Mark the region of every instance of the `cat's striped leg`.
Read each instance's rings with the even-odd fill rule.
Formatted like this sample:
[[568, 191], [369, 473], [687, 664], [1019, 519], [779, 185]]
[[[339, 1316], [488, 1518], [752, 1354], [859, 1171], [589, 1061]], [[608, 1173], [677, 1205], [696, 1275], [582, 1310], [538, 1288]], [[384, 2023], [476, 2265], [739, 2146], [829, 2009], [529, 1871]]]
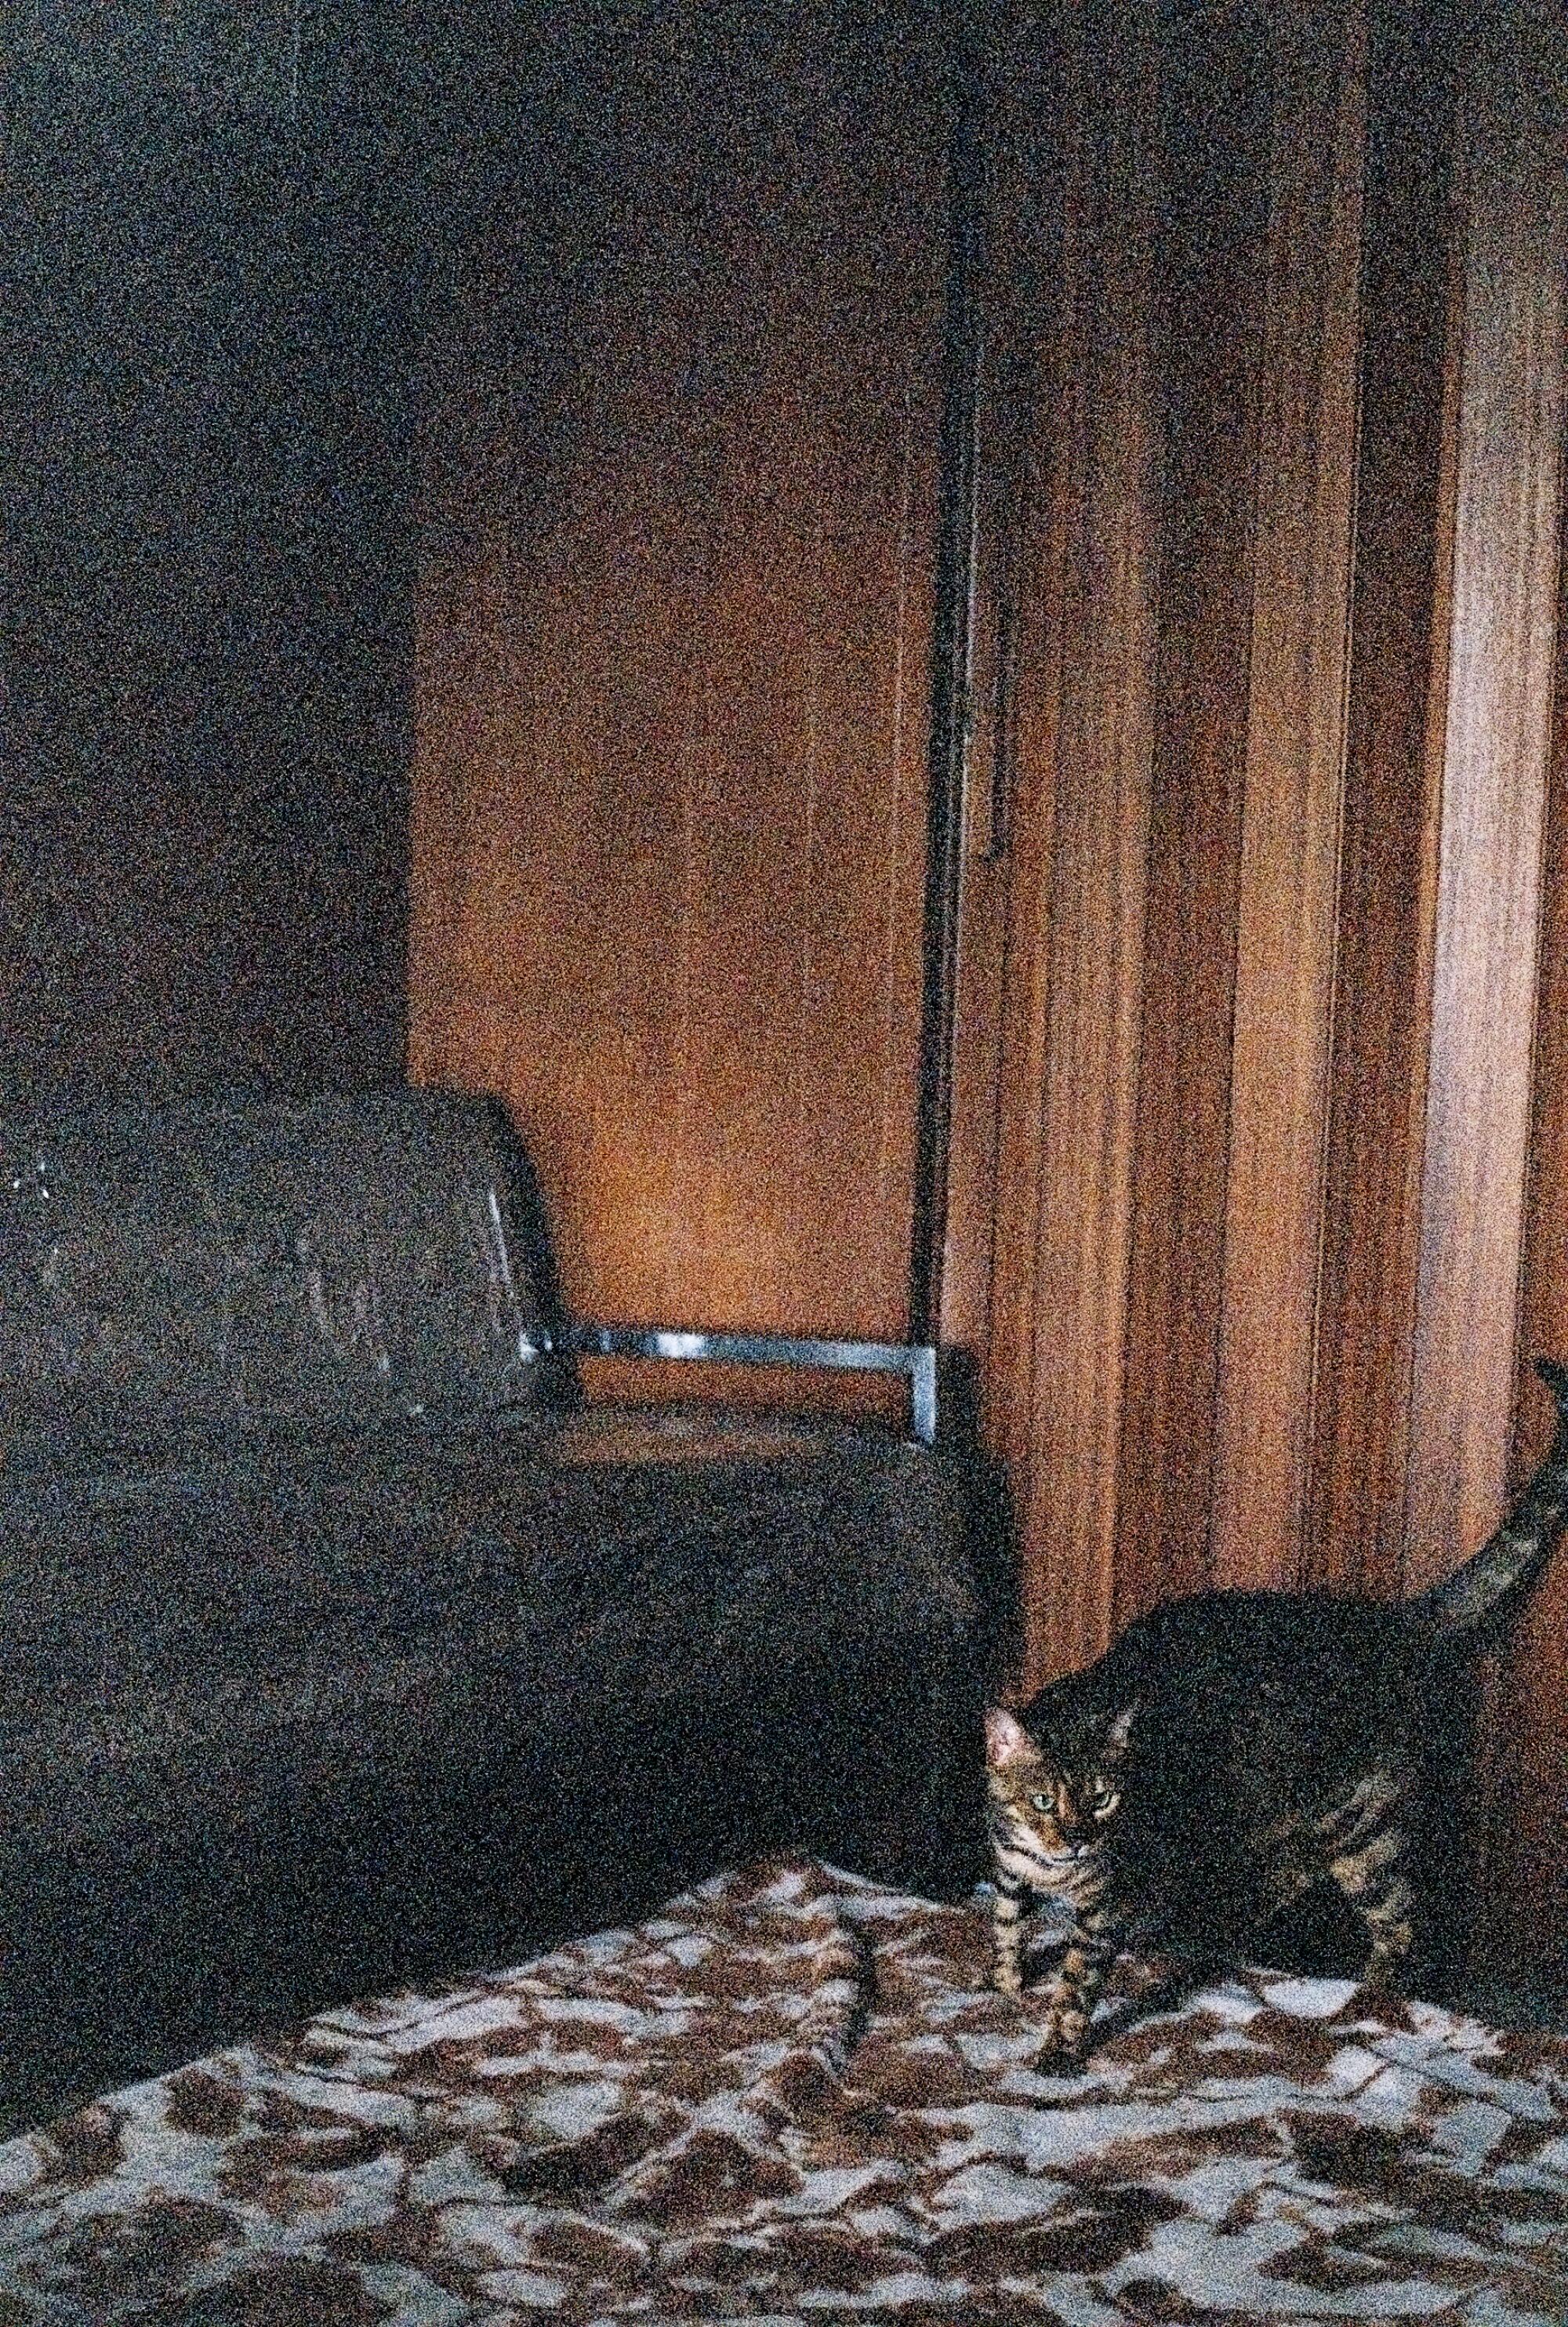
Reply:
[[1015, 1995], [1022, 1992], [1022, 1940], [1025, 1905], [1025, 1886], [1020, 1877], [1000, 1867], [996, 1869], [993, 1911], [994, 1959], [993, 1986], [1002, 1993]]
[[1047, 1993], [1046, 2043], [1038, 2064], [1043, 2069], [1073, 2069], [1080, 2063], [1086, 2049], [1089, 2023], [1111, 1960], [1117, 1949], [1114, 1916], [1109, 1909], [1097, 1904], [1081, 1911]]
[[1343, 1851], [1330, 1862], [1330, 1874], [1366, 1927], [1371, 1942], [1362, 1980], [1369, 1986], [1395, 1987], [1412, 1949], [1414, 1893], [1404, 1871], [1404, 1835], [1399, 1825], [1386, 1825], [1359, 1846]]

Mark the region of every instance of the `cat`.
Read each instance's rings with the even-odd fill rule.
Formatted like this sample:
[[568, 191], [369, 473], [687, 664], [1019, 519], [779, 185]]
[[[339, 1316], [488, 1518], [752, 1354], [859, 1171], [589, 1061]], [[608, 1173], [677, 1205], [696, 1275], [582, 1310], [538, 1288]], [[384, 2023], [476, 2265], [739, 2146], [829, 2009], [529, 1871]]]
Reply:
[[1367, 1985], [1387, 1988], [1443, 1974], [1436, 1888], [1428, 1870], [1457, 1860], [1452, 1828], [1468, 1799], [1467, 1709], [1477, 1642], [1518, 1606], [1568, 1517], [1568, 1367], [1535, 1361], [1557, 1404], [1557, 1430], [1548, 1454], [1490, 1541], [1448, 1581], [1405, 1604], [1308, 1593], [1208, 1592], [1167, 1603], [1134, 1622], [1095, 1665], [1048, 1686], [1020, 1711], [986, 1710], [987, 1815], [994, 1871], [993, 1984], [1005, 1994], [1020, 1992], [1025, 1894], [1046, 1895], [1071, 1911], [1072, 1930], [1049, 1988], [1043, 2065], [1070, 2071], [1083, 2061], [1089, 2023], [1109, 1960], [1124, 1949], [1209, 1964], [1228, 1960], [1328, 1883], [1351, 1912]]

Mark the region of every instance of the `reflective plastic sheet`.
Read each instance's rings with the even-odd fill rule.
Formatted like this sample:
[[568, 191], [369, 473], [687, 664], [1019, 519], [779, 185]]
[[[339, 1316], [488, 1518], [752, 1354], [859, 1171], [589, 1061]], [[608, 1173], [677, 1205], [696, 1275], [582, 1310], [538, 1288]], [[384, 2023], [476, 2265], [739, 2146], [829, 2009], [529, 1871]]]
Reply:
[[336, 1428], [406, 1415], [479, 1412], [528, 1400], [543, 1386], [534, 1357], [551, 1313], [550, 1263], [528, 1162], [497, 1105], [449, 1093], [402, 1091], [277, 1102], [201, 1102], [0, 1127], [0, 1387], [14, 1431], [75, 1441], [138, 1439], [224, 1421], [295, 1422]]

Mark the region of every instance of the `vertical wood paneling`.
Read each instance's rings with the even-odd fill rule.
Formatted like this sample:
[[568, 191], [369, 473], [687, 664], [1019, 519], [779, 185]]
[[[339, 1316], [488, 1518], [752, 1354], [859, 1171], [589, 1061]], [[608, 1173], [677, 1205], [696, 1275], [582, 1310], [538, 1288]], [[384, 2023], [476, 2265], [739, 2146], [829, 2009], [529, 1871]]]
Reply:
[[1444, 416], [1451, 271], [1451, 27], [1441, 11], [1381, 5], [1373, 14], [1361, 360], [1362, 389], [1348, 746], [1341, 853], [1311, 1494], [1303, 1575], [1312, 1584], [1393, 1596], [1399, 1592], [1441, 759], [1428, 743], [1442, 688]]
[[1174, 1592], [1208, 1584], [1229, 1107], [1230, 1051], [1250, 646], [1251, 544], [1270, 127], [1268, 77], [1261, 42], [1237, 41], [1233, 23], [1201, 19], [1172, 36], [1166, 56], [1160, 245], [1165, 463], [1153, 792], [1115, 1583], [1118, 1623]]
[[1364, 23], [1356, 0], [1275, 17], [1271, 37], [1277, 44], [1266, 329], [1260, 403], [1248, 733], [1238, 898], [1230, 1135], [1213, 1532], [1214, 1577], [1232, 1585], [1293, 1584], [1297, 1577], [1307, 1478], [1341, 776], [1356, 408], [1356, 347], [1365, 96]]
[[[1491, 1749], [1494, 1797], [1489, 1857], [1490, 1956], [1511, 1985], [1568, 1998], [1568, 1556], [1560, 1548], [1522, 1617], [1503, 1664], [1493, 1710]], [[1534, 1108], [1518, 1347], [1520, 1378], [1510, 1484], [1519, 1484], [1547, 1449], [1554, 1424], [1550, 1400], [1530, 1369], [1535, 1353], [1568, 1358], [1568, 527], [1560, 535], [1555, 681], [1534, 1072]]]
[[1149, 29], [1115, 10], [1086, 9], [1076, 22], [1080, 87], [1098, 81], [1085, 150], [1084, 228], [1072, 398], [1068, 409], [1069, 533], [1063, 572], [1061, 674], [1049, 910], [1048, 1026], [1041, 1135], [1041, 1206], [1033, 1342], [1032, 1459], [1025, 1508], [1032, 1553], [1024, 1607], [1026, 1666], [1031, 1679], [1094, 1656], [1108, 1639], [1125, 1300], [1151, 751], [1150, 717], [1157, 498], [1152, 360], [1153, 311], [1151, 148], [1155, 132], [1155, 51]]
[[1541, 49], [1522, 13], [1498, 9], [1479, 33], [1467, 99], [1463, 347], [1457, 428], [1449, 673], [1407, 1498], [1406, 1573], [1418, 1586], [1454, 1567], [1494, 1525], [1502, 1499], [1514, 1399], [1516, 1315], [1530, 1112], [1530, 1081], [1558, 545], [1563, 376], [1564, 193], [1561, 155], [1544, 119]]
[[[1065, 350], [1063, 251], [1070, 170], [1062, 121], [1062, 63], [1055, 14], [1026, 5], [999, 29], [982, 79], [986, 185], [971, 733], [959, 932], [953, 1131], [943, 1310], [943, 1338], [988, 1359], [989, 1426], [1025, 1463], [1027, 1425], [1001, 1385], [1019, 1384], [1026, 1399], [1030, 1335], [1012, 1315], [993, 1339], [993, 1305], [1030, 1282], [1037, 1208], [1019, 1184], [1020, 1143], [1035, 1154], [1039, 1123], [1013, 1106], [1003, 1126], [1001, 1092], [1020, 1088], [1019, 1042], [1035, 1061], [1030, 1087], [1038, 1091], [1043, 1073], [1043, 1000], [1028, 990], [1049, 830], [1059, 634], [1052, 618], [1058, 599], [1061, 526], [1054, 466], [1060, 441], [1054, 422]], [[1013, 899], [1031, 919], [1014, 931], [1009, 920]]]
[[[415, 1070], [499, 1090], [537, 1149], [572, 1301], [606, 1314], [894, 1334], [904, 1328], [910, 1224], [947, 115], [940, 26], [930, 14], [734, 7], [603, 27], [593, 11], [570, 12], [553, 31], [560, 71], [528, 65], [551, 94], [532, 128], [539, 149], [507, 253], [480, 275], [484, 300], [453, 428], [473, 449], [447, 484], [443, 575], [427, 598], [412, 980]], [[480, 502], [464, 533], [465, 485]]]
[[[1050, 895], [1064, 648], [1060, 610], [1074, 519], [1069, 491], [1076, 456], [1072, 397], [1085, 299], [1093, 292], [1087, 238], [1087, 178], [1079, 47], [1059, 18], [1053, 82], [1047, 81], [1041, 137], [1031, 159], [1041, 172], [1036, 274], [1024, 281], [1021, 326], [1029, 359], [1018, 574], [1016, 661], [1012, 706], [1013, 729], [1003, 855], [989, 868], [970, 865], [972, 900], [990, 905], [995, 986], [985, 990], [974, 972], [984, 957], [976, 944], [966, 962], [960, 990], [960, 1060], [972, 1026], [994, 1028], [994, 1161], [986, 1257], [983, 1396], [987, 1438], [1007, 1464], [1016, 1509], [1026, 1515], [1037, 1461], [1033, 1436], [1035, 1328], [1041, 1212], [1045, 1192], [1042, 1117], [1050, 1038], [1050, 921], [1042, 901]], [[967, 922], [972, 936], [985, 928], [977, 909]], [[1033, 1540], [1025, 1519], [1022, 1537], [1031, 1560]], [[987, 816], [983, 828], [994, 849], [997, 837]]]

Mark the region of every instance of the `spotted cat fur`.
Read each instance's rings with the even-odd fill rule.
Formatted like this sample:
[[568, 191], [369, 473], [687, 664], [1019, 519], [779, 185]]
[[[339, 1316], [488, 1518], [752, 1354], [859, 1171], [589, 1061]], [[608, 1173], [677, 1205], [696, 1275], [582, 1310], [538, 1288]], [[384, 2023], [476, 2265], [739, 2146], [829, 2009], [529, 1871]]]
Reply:
[[986, 1712], [988, 1820], [994, 1872], [994, 1985], [1006, 1994], [1022, 1989], [1026, 1905], [1039, 1897], [1067, 1910], [1071, 1930], [1048, 1988], [1046, 2055], [1066, 2069], [1079, 2063], [1108, 1961], [1127, 1949], [1211, 1965], [1260, 1949], [1274, 1962], [1291, 1961], [1290, 1918], [1311, 1894], [1337, 1896], [1364, 1951], [1362, 1976], [1372, 1986], [1441, 1988], [1451, 1980], [1455, 1941], [1450, 1912], [1469, 1784], [1469, 1720], [1477, 1644], [1520, 1604], [1568, 1517], [1568, 1369], [1543, 1359], [1536, 1366], [1557, 1402], [1558, 1426], [1549, 1453], [1491, 1539], [1449, 1581], [1401, 1605], [1311, 1593], [1209, 1592], [1169, 1602], [1133, 1623], [1095, 1665], [1049, 1686], [1016, 1713], [994, 1706]]

